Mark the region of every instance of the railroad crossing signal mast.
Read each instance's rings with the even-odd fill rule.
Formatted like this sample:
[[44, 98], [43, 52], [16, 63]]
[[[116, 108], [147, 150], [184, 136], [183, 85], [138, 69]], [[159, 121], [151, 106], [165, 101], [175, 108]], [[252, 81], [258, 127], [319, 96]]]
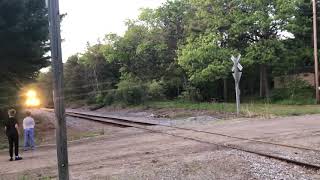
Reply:
[[67, 141], [66, 127], [65, 116], [64, 97], [63, 88], [63, 74], [62, 53], [61, 46], [60, 23], [59, 0], [47, 0], [47, 3], [49, 11], [49, 16], [51, 47], [51, 52], [52, 66], [54, 78], [54, 104], [56, 119], [57, 120], [56, 125], [56, 140], [57, 152], [58, 166], [59, 180], [68, 180], [69, 178], [68, 160]]
[[243, 68], [239, 62], [240, 62], [241, 55], [240, 55], [237, 57], [232, 56], [231, 59], [232, 60], [234, 64], [232, 68], [233, 75], [235, 82], [236, 99], [237, 113], [238, 116], [240, 112], [240, 92], [239, 85], [242, 74], [242, 72]]

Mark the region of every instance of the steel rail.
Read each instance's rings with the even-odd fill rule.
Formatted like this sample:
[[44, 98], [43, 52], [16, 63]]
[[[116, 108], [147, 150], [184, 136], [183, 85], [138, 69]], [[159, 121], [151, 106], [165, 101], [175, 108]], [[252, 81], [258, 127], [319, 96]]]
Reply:
[[[271, 145], [297, 149], [318, 152], [320, 152], [320, 150], [304, 147], [288, 145], [284, 144], [258, 140], [240, 137], [228, 135], [220, 133], [211, 132], [192, 129], [167, 125], [151, 123], [143, 123], [117, 117], [112, 117], [99, 115], [95, 115], [83, 113], [76, 112], [67, 112], [66, 114], [70, 116], [99, 122], [127, 127], [131, 127], [148, 131], [154, 133], [164, 134], [185, 139], [190, 140], [201, 143], [213, 145], [235, 150], [241, 151], [265, 157], [274, 159], [293, 164], [307, 168], [316, 170], [320, 170], [320, 165], [308, 163], [309, 162], [303, 162], [283, 157], [277, 156], [263, 152], [259, 152], [243, 148], [244, 147], [238, 147], [234, 145], [217, 143], [202, 140], [187, 136], [184, 136], [166, 132], [159, 130], [151, 129], [147, 127], [152, 125], [188, 131], [192, 131], [194, 132], [221, 136], [236, 139]], [[106, 121], [102, 119], [110, 119], [114, 121]], [[121, 121], [123, 122], [116, 122]], [[43, 109], [47, 110], [49, 109]]]

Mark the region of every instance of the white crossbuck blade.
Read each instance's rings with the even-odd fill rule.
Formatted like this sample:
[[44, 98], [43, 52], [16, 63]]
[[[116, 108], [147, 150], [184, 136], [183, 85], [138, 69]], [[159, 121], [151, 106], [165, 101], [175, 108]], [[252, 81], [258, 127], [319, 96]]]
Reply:
[[232, 62], [233, 60], [234, 65], [232, 69], [232, 73], [233, 72], [235, 71], [235, 67], [236, 65], [239, 70], [240, 71], [244, 70], [243, 69], [242, 65], [238, 62], [240, 62], [241, 55], [239, 55], [236, 59], [233, 55], [231, 58]]
[[242, 72], [243, 68], [241, 64], [239, 62], [237, 66], [240, 72], [241, 70]]
[[231, 59], [233, 62], [235, 64], [240, 62], [241, 55], [240, 55], [237, 57], [235, 57], [232, 55]]
[[[240, 64], [237, 65], [239, 71], [242, 71], [243, 69], [242, 65]], [[235, 70], [235, 66], [232, 67], [232, 72], [236, 71]]]

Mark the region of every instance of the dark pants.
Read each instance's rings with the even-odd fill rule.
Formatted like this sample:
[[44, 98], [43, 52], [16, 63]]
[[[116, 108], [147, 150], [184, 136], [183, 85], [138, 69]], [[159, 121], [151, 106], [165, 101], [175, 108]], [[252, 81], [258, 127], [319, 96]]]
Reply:
[[9, 147], [10, 158], [11, 157], [13, 157], [13, 144], [15, 147], [15, 156], [18, 156], [19, 150], [19, 138], [18, 134], [10, 134], [12, 135], [8, 135]]

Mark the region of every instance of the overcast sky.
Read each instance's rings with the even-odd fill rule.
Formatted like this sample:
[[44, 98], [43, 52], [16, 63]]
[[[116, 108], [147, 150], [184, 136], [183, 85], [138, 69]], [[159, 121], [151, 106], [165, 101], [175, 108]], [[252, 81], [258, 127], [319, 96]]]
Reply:
[[83, 52], [86, 46], [86, 42], [95, 43], [98, 38], [102, 39], [106, 33], [115, 33], [122, 35], [126, 29], [124, 22], [128, 19], [134, 19], [138, 17], [139, 9], [148, 7], [153, 8], [160, 6], [166, 0], [60, 0], [60, 13], [67, 13], [67, 15], [64, 19], [62, 25], [62, 38], [66, 40], [62, 43], [64, 62], [69, 56], [79, 52]]

